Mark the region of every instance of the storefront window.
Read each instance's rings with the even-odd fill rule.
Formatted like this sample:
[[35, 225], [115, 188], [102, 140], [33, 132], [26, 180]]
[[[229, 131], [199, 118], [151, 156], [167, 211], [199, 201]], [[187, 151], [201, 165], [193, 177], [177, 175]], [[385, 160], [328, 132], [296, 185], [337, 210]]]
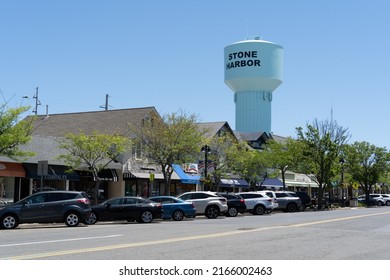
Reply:
[[1, 177], [0, 180], [0, 199], [5, 202], [10, 203], [14, 201], [14, 192], [15, 182], [15, 178], [9, 177]]
[[125, 196], [136, 196], [136, 182], [134, 181], [126, 181], [125, 186]]
[[66, 181], [52, 180], [42, 180], [44, 181], [34, 179], [33, 182], [33, 193], [40, 191], [48, 191], [61, 190], [65, 190], [66, 188]]

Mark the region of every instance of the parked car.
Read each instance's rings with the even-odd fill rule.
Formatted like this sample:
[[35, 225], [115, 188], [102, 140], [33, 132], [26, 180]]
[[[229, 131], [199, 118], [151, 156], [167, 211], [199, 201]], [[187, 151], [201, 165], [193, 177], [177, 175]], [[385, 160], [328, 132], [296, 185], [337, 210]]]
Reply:
[[271, 198], [265, 194], [263, 194], [256, 192], [242, 192], [237, 194], [244, 198], [246, 206], [247, 206], [247, 212], [251, 213], [254, 215], [262, 215], [265, 213], [269, 213], [273, 211], [273, 198]]
[[150, 197], [149, 200], [159, 203], [161, 203], [163, 209], [163, 213], [162, 218], [165, 219], [172, 219], [176, 221], [181, 221], [184, 217], [191, 218], [196, 216], [196, 209], [194, 203], [184, 201], [175, 197], [169, 196], [157, 196], [153, 197]]
[[247, 208], [245, 202], [244, 198], [236, 194], [230, 193], [217, 193], [218, 195], [226, 198], [227, 199], [228, 211], [226, 212], [226, 216], [229, 217], [234, 217], [238, 215], [238, 213], [245, 213]]
[[385, 202], [386, 207], [387, 206], [390, 206], [390, 195], [388, 194], [381, 194]]
[[264, 194], [265, 194], [273, 199], [273, 209], [276, 209], [279, 205], [277, 201], [277, 199], [274, 191], [268, 190], [262, 190], [257, 192]]
[[157, 203], [150, 200], [138, 197], [123, 196], [125, 197], [115, 197], [107, 200], [97, 205], [92, 205], [92, 213], [90, 217], [87, 222], [90, 224], [94, 224], [98, 221], [112, 221], [125, 220], [130, 222], [135, 221], [142, 223], [148, 223], [152, 222], [155, 218], [162, 218], [163, 212], [161, 203]]
[[77, 226], [80, 222], [84, 222], [89, 218], [91, 211], [90, 201], [86, 193], [73, 191], [49, 191], [47, 192], [39, 192], [29, 196], [15, 203], [3, 205], [0, 209], [0, 214], [1, 228], [6, 229], [11, 229], [16, 228], [19, 224], [28, 223], [47, 223], [64, 222], [67, 226], [72, 227]]
[[358, 201], [364, 204], [368, 204], [369, 205], [367, 206], [372, 206], [374, 205], [379, 206], [383, 206], [387, 203], [386, 202], [384, 198], [381, 194], [369, 194], [368, 201], [368, 203], [367, 203], [366, 199], [366, 195], [364, 195], [358, 196]]
[[195, 191], [191, 192], [187, 192], [180, 195], [177, 198], [194, 203], [197, 213], [198, 214], [205, 215], [207, 218], [214, 219], [221, 215], [225, 214], [228, 210], [227, 199], [216, 194], [212, 192], [202, 191]]
[[301, 208], [298, 210], [303, 211], [307, 208], [310, 208], [312, 203], [311, 204], [311, 199], [307, 192], [301, 191], [286, 191], [293, 196], [298, 197], [299, 197], [302, 203]]
[[299, 197], [295, 196], [293, 196], [290, 192], [286, 191], [276, 191], [275, 193], [279, 206], [275, 209], [280, 210], [287, 212], [294, 212], [299, 211], [302, 207], [302, 203]]

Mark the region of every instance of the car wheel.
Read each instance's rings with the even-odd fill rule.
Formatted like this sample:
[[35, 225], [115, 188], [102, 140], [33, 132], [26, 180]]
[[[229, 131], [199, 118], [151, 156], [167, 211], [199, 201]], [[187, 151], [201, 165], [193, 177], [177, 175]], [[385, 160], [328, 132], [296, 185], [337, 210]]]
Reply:
[[177, 211], [174, 211], [172, 215], [172, 219], [175, 221], [179, 221], [183, 220], [184, 216], [184, 215], [183, 211], [179, 210], [175, 210]]
[[302, 212], [306, 210], [306, 206], [302, 204], [299, 208], [299, 211]]
[[149, 211], [143, 211], [141, 214], [139, 221], [139, 222], [146, 223], [151, 223], [153, 220], [153, 214]]
[[209, 206], [208, 208], [207, 206], [205, 213], [206, 217], [210, 219], [214, 219], [218, 217], [220, 213], [219, 209], [217, 208], [219, 207], [213, 206]]
[[78, 226], [78, 225], [80, 222], [80, 218], [79, 214], [78, 214], [74, 212], [69, 212], [71, 213], [67, 213], [65, 217], [65, 224], [69, 227], [73, 227]]
[[261, 205], [258, 205], [254, 208], [253, 213], [255, 215], [263, 215], [265, 212], [265, 207]]
[[85, 220], [86, 224], [90, 224], [91, 225], [96, 223], [97, 221], [97, 217], [96, 213], [92, 212], [88, 219]]
[[382, 201], [378, 201], [377, 204], [377, 206], [383, 206], [384, 205]]
[[296, 204], [288, 204], [287, 207], [287, 211], [290, 212], [296, 212], [298, 208]]
[[238, 209], [235, 207], [230, 207], [228, 210], [228, 211], [226, 215], [226, 216], [231, 217], [236, 217], [238, 214]]
[[386, 206], [390, 206], [390, 201], [386, 201]]
[[7, 214], [9, 215], [5, 215], [1, 220], [1, 228], [6, 229], [12, 229], [17, 227], [19, 223], [16, 216], [11, 214]]

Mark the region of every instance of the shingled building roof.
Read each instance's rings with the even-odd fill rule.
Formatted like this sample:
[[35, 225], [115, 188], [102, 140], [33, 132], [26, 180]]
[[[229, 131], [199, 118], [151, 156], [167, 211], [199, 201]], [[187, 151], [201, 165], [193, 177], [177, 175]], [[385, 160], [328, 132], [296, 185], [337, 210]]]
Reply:
[[205, 137], [207, 138], [211, 138], [217, 135], [223, 131], [226, 132], [233, 134], [233, 132], [228, 122], [224, 121], [219, 121], [221, 122], [211, 122], [197, 123], [198, 128], [201, 130], [205, 130], [206, 132]]
[[[139, 126], [142, 122], [142, 120], [151, 115], [159, 115], [155, 108], [156, 107], [145, 107], [143, 108], [135, 108], [114, 110], [71, 113], [44, 115], [38, 115], [33, 122], [34, 129], [32, 135], [62, 137], [67, 133], [71, 133], [76, 134], [81, 132], [88, 134], [97, 131], [100, 133], [107, 133], [131, 136], [130, 131], [130, 125], [134, 125]], [[30, 116], [27, 119], [34, 117]]]

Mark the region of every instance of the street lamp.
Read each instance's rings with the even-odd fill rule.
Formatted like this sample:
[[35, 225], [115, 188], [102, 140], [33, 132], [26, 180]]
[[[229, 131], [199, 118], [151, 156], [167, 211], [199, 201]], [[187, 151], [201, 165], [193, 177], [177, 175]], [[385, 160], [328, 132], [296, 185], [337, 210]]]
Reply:
[[283, 191], [286, 191], [285, 176], [285, 172], [287, 171], [288, 167], [288, 165], [284, 166], [282, 169], [282, 173], [283, 187]]
[[[208, 163], [208, 153], [210, 153], [210, 148], [207, 144], [205, 145], [201, 148], [201, 152], [204, 152], [205, 156], [204, 154], [204, 177], [206, 181], [207, 179]], [[207, 186], [205, 183], [204, 186]]]
[[342, 207], [346, 206], [345, 205], [345, 198], [344, 181], [344, 165], [345, 161], [344, 158], [340, 158], [341, 170], [341, 191]]

